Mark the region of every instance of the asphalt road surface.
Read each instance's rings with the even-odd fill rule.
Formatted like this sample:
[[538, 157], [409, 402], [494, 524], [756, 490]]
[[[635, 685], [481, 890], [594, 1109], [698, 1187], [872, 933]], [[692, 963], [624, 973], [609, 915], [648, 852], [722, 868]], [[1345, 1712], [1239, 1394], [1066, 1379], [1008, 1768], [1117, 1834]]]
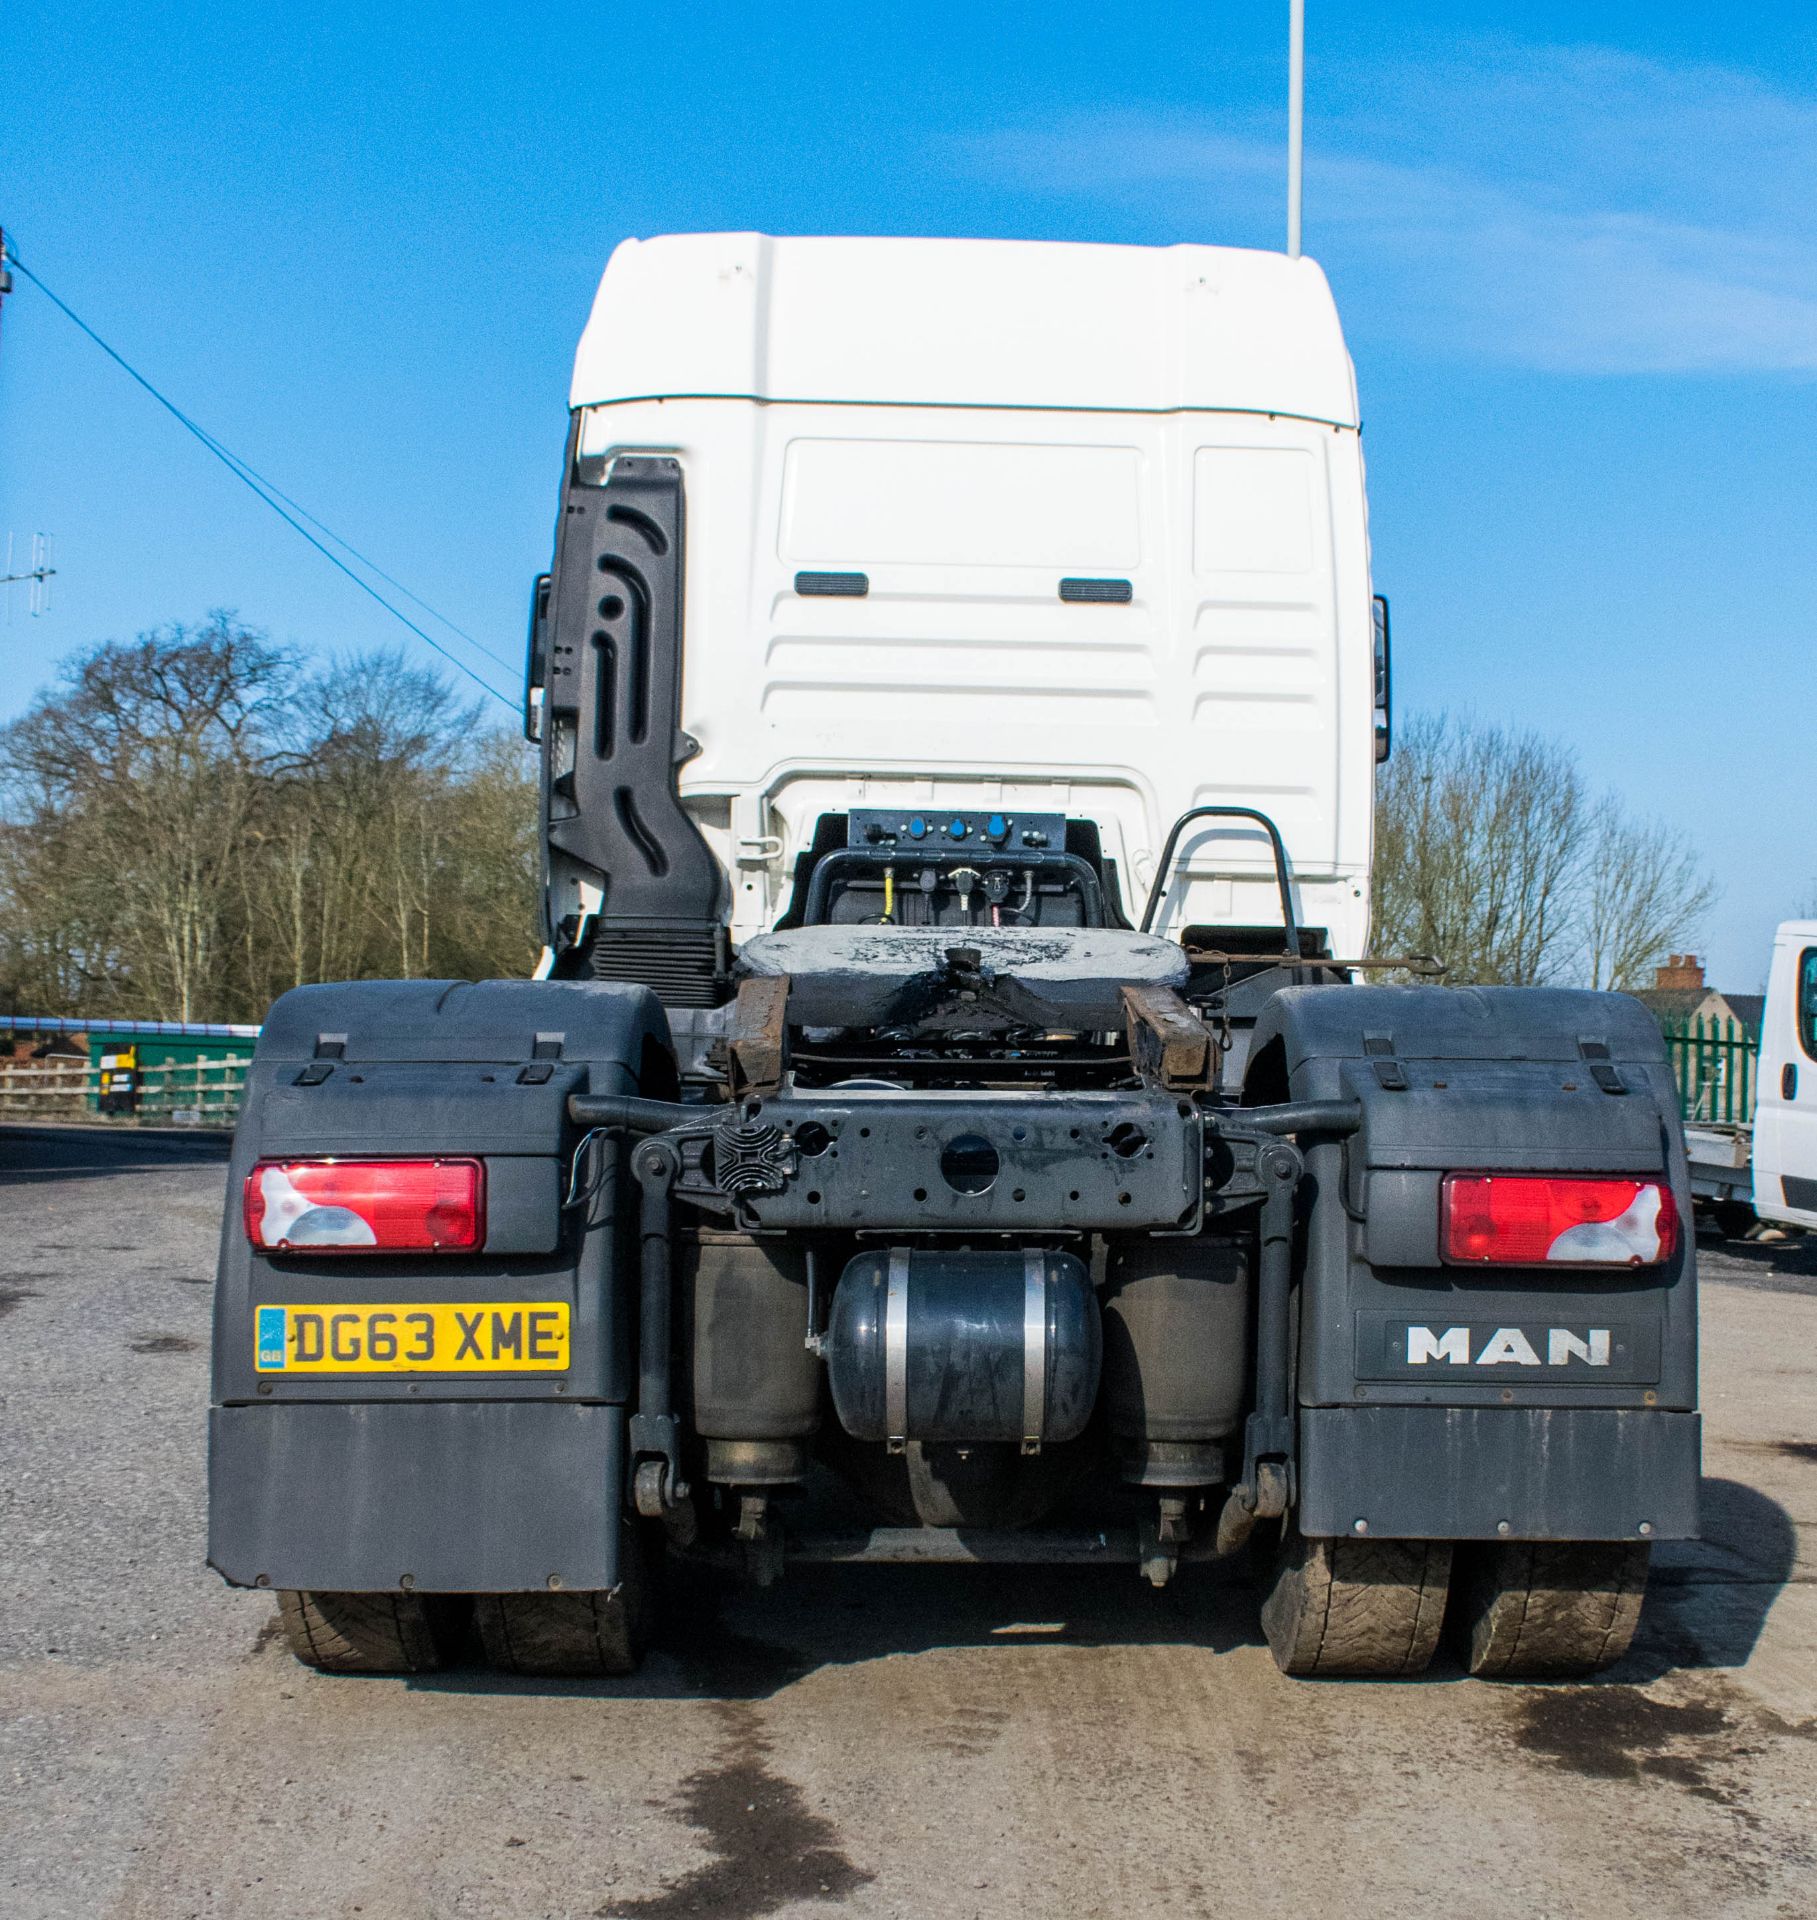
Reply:
[[1800, 1916], [1817, 1914], [1817, 1243], [1709, 1253], [1704, 1263], [1705, 1542], [1660, 1549], [1640, 1642], [1624, 1667], [1598, 1685], [1474, 1683], [1443, 1663], [1421, 1683], [1287, 1682], [1260, 1646], [1251, 1592], [1202, 1570], [1156, 1595], [1129, 1570], [809, 1568], [765, 1594], [717, 1582], [684, 1595], [644, 1673], [630, 1683], [523, 1683], [467, 1671], [423, 1681], [329, 1678], [296, 1667], [275, 1638], [269, 1598], [227, 1590], [202, 1562], [209, 1288], [223, 1192], [222, 1147], [203, 1138], [0, 1128], [0, 1912], [10, 1920], [123, 1916], [520, 1916], [1103, 1915]]

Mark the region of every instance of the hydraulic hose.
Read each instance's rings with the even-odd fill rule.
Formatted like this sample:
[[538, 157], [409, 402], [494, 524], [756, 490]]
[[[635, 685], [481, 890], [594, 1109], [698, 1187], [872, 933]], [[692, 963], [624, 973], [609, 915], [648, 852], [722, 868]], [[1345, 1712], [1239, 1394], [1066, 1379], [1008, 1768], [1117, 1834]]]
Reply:
[[619, 1129], [634, 1133], [657, 1134], [702, 1117], [703, 1108], [633, 1096], [582, 1094], [571, 1094], [568, 1101], [568, 1116], [578, 1125], [595, 1128]]
[[1275, 1134], [1320, 1133], [1335, 1135], [1349, 1135], [1359, 1131], [1362, 1115], [1360, 1102], [1352, 1100], [1298, 1102], [1252, 1108], [1236, 1108], [1216, 1111], [1210, 1116], [1215, 1124], [1220, 1120], [1229, 1122], [1232, 1126]]

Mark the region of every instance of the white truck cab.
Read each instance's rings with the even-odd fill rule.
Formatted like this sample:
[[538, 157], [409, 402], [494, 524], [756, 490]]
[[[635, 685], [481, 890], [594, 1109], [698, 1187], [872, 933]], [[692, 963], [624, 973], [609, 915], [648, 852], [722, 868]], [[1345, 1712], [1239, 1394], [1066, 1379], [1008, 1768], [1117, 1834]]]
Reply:
[[[1379, 681], [1355, 382], [1329, 289], [1316, 263], [1254, 250], [919, 239], [790, 238], [735, 232], [625, 241], [611, 257], [577, 356], [572, 389], [577, 456], [608, 471], [622, 455], [673, 457], [687, 478], [679, 797], [731, 882], [728, 929], [735, 944], [773, 925], [821, 817], [877, 808], [937, 819], [953, 810], [1091, 817], [1129, 919], [1139, 917], [1171, 824], [1193, 807], [1232, 801], [1267, 810], [1285, 839], [1300, 927], [1324, 929], [1324, 952], [1360, 956], [1367, 940]], [[1152, 930], [1280, 923], [1274, 857], [1254, 822], [1201, 818], [1185, 835]], [[555, 851], [548, 920], [582, 923], [600, 904], [597, 874]]]

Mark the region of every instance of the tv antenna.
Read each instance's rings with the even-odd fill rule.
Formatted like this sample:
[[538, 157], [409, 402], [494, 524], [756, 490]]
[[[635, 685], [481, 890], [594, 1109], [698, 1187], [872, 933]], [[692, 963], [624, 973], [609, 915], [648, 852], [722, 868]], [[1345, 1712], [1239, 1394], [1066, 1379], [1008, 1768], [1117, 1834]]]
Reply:
[[52, 541], [42, 533], [32, 535], [30, 565], [15, 571], [14, 537], [10, 532], [7, 539], [6, 572], [0, 578], [0, 587], [6, 590], [7, 620], [11, 623], [14, 603], [11, 589], [16, 585], [29, 583], [29, 612], [34, 619], [51, 611], [51, 581], [57, 570], [52, 562]]
[[[12, 587], [29, 582], [29, 612], [34, 617], [48, 613], [51, 605], [50, 582], [56, 570], [52, 561], [51, 542], [42, 532], [32, 536], [30, 565], [22, 569], [16, 568], [14, 536], [9, 533], [7, 541], [6, 570], [0, 577], [0, 589], [5, 591], [7, 622], [12, 621], [14, 602]], [[12, 291], [11, 258], [6, 231], [0, 227], [0, 303]]]

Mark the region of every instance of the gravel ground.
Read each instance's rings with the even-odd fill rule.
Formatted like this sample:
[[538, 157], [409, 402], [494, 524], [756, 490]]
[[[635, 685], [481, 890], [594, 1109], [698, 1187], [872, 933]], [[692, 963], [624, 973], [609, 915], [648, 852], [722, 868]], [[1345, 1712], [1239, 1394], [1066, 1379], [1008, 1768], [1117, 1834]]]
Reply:
[[1817, 1242], [1708, 1251], [1704, 1263], [1705, 1541], [1660, 1550], [1640, 1643], [1606, 1683], [1539, 1687], [1473, 1683], [1445, 1664], [1418, 1683], [1287, 1683], [1260, 1646], [1250, 1591], [1200, 1570], [1156, 1595], [1127, 1570], [802, 1569], [767, 1594], [698, 1581], [673, 1604], [656, 1654], [634, 1682], [510, 1683], [473, 1671], [419, 1681], [328, 1679], [295, 1666], [275, 1640], [269, 1599], [228, 1590], [203, 1566], [203, 1446], [210, 1280], [222, 1198], [222, 1146], [203, 1137], [0, 1127], [0, 1911], [11, 1920], [98, 1916], [756, 1916], [1305, 1915], [1310, 1906], [1386, 1914], [1810, 1916], [1817, 1897]]

